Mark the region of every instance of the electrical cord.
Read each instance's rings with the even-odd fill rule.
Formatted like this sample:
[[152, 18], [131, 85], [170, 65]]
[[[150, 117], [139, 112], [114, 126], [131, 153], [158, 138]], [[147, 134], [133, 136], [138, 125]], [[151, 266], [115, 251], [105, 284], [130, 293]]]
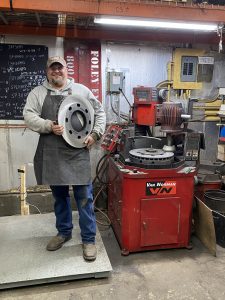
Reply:
[[121, 88], [119, 88], [119, 90], [122, 94], [130, 107], [131, 109], [132, 106], [126, 96]]
[[111, 226], [111, 222], [109, 218], [106, 213], [105, 213], [100, 209], [96, 207], [94, 208], [101, 213], [106, 219], [108, 222], [109, 223], [104, 223], [99, 221], [99, 220], [96, 219], [96, 223], [98, 223], [98, 224], [106, 227], [110, 227]]
[[124, 120], [127, 121], [128, 121], [128, 119], [121, 115], [119, 115], [118, 111], [117, 113], [114, 107], [113, 106], [112, 99], [110, 96], [110, 103], [112, 111], [119, 117]]
[[99, 161], [96, 167], [96, 175], [93, 181], [93, 184], [98, 178], [98, 180], [102, 185], [101, 187], [94, 198], [94, 200], [93, 201], [95, 210], [96, 210], [102, 214], [107, 221], [107, 223], [100, 222], [100, 221], [96, 219], [96, 222], [101, 225], [103, 226], [107, 226], [107, 227], [111, 225], [111, 222], [107, 215], [99, 208], [95, 205], [96, 202], [101, 192], [108, 186], [108, 182], [104, 182], [101, 177], [100, 173], [104, 174], [105, 171], [108, 166], [108, 164], [105, 165], [106, 162], [108, 162], [108, 160], [111, 154], [111, 152], [104, 154], [100, 160]]
[[42, 214], [39, 208], [36, 206], [26, 201], [25, 202], [26, 204], [35, 208], [36, 208], [40, 215], [41, 214]]
[[[108, 167], [108, 159], [111, 155], [111, 153], [112, 152], [108, 153], [102, 156], [102, 157], [99, 161], [96, 167], [96, 177], [99, 181], [100, 183], [104, 184], [108, 184], [108, 182], [104, 182], [100, 176], [100, 172], [104, 173], [107, 167]], [[107, 164], [106, 165], [105, 164], [107, 161]], [[104, 168], [104, 169], [103, 170], [103, 166]], [[100, 164], [102, 163], [102, 165]], [[101, 165], [101, 168], [100, 166]], [[104, 164], [105, 166], [105, 167], [104, 166]]]
[[107, 222], [108, 223], [103, 223], [98, 220], [96, 220], [97, 223], [103, 226], [107, 226], [107, 227], [111, 225], [111, 222], [107, 215], [99, 208], [95, 205], [96, 202], [100, 194], [101, 193], [102, 193], [105, 188], [108, 187], [108, 181], [103, 181], [101, 173], [102, 174], [104, 174], [108, 166], [108, 160], [112, 154], [110, 150], [108, 153], [104, 154], [98, 162], [96, 168], [96, 175], [93, 181], [94, 184], [97, 179], [102, 185], [101, 187], [94, 198], [93, 202], [94, 204], [94, 208], [99, 212], [106, 218]]
[[97, 223], [103, 226], [110, 226], [111, 224], [111, 222], [107, 215], [100, 209], [96, 206], [95, 207], [95, 203], [98, 197], [102, 191], [105, 187], [104, 185], [103, 185], [98, 192], [93, 201], [94, 207], [97, 211], [98, 211], [105, 217], [108, 222], [107, 224], [103, 223], [98, 220], [96, 220]]
[[[96, 220], [97, 223], [104, 226], [110, 226], [111, 224], [111, 220], [109, 218], [102, 210], [95, 206], [95, 203], [100, 194], [104, 189], [105, 187], [109, 187], [107, 188], [111, 189], [109, 184], [107, 183], [109, 182], [103, 182], [101, 178], [100, 177], [99, 171], [98, 169], [100, 165], [101, 161], [103, 161], [103, 165], [108, 160], [111, 154], [111, 152], [108, 153], [104, 155], [103, 156], [98, 163], [97, 167], [96, 168], [96, 175], [95, 180], [97, 177], [102, 184], [103, 184], [97, 193], [95, 197], [93, 203], [94, 201], [94, 208], [98, 211], [106, 218], [108, 223], [107, 224], [103, 223], [98, 220]], [[115, 177], [112, 181], [114, 182], [117, 177]], [[106, 168], [108, 166], [107, 164]], [[105, 171], [106, 167], [104, 170]], [[102, 169], [102, 166], [101, 167]]]
[[[27, 201], [26, 199], [24, 200], [25, 204], [26, 204], [35, 208], [36, 208], [40, 215], [41, 214], [42, 214], [39, 208], [36, 206], [28, 202]], [[23, 195], [24, 195], [25, 199], [27, 196], [27, 192], [23, 193], [22, 194], [19, 186], [18, 189], [18, 193], [16, 194]]]

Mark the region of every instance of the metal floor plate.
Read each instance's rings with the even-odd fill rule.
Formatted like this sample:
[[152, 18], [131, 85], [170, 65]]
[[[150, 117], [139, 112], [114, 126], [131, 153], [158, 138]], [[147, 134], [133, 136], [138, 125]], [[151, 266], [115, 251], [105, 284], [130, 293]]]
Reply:
[[94, 278], [109, 277], [112, 268], [98, 229], [96, 237], [97, 259], [93, 262], [87, 262], [83, 259], [82, 252], [82, 248], [80, 236], [80, 230], [78, 224], [78, 215], [75, 211], [73, 215], [74, 226], [72, 239], [64, 244], [62, 248], [56, 251], [47, 251], [46, 246], [50, 238], [56, 234], [55, 223], [55, 218], [54, 213], [37, 215], [21, 216], [0, 217], [0, 289], [40, 284], [78, 279], [96, 277]]

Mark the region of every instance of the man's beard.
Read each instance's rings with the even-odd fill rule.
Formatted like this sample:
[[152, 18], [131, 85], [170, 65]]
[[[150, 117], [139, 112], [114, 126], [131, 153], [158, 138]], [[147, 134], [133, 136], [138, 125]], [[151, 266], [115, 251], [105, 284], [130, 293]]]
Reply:
[[65, 83], [65, 80], [62, 78], [52, 78], [50, 81], [51, 83], [58, 87], [62, 87]]

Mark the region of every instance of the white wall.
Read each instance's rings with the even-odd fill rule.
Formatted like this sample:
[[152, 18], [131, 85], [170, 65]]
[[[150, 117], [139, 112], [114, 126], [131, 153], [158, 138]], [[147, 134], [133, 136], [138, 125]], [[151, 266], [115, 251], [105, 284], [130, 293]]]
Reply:
[[[107, 70], [113, 70], [123, 72], [125, 76], [125, 85], [124, 92], [130, 103], [133, 103], [133, 97], [132, 92], [133, 88], [138, 86], [155, 87], [160, 82], [167, 79], [167, 63], [172, 60], [172, 49], [169, 47], [155, 46], [122, 44], [102, 43], [102, 71], [103, 93], [104, 100], [106, 104], [108, 100], [106, 96], [106, 78]], [[123, 96], [120, 96], [120, 100], [121, 110], [127, 113], [129, 110], [129, 106]]]

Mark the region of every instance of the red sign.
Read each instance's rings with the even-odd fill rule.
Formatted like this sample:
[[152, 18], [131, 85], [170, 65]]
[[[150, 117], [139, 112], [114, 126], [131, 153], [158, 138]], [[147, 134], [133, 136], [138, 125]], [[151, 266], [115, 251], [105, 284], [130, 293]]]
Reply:
[[90, 82], [91, 88], [90, 88], [93, 94], [99, 99], [101, 99], [101, 54], [100, 49], [94, 49], [96, 50], [91, 49], [90, 51], [91, 57], [91, 69], [90, 67], [91, 74], [91, 78]]
[[68, 73], [69, 77], [71, 77], [77, 82], [83, 84], [89, 88], [98, 100], [102, 101], [101, 73], [101, 45], [90, 45], [82, 46], [84, 45], [65, 50], [65, 59], [67, 63]]
[[67, 63], [68, 76], [74, 79], [75, 82], [78, 82], [78, 74], [77, 61], [76, 59], [74, 50], [67, 50], [65, 54], [65, 59]]

